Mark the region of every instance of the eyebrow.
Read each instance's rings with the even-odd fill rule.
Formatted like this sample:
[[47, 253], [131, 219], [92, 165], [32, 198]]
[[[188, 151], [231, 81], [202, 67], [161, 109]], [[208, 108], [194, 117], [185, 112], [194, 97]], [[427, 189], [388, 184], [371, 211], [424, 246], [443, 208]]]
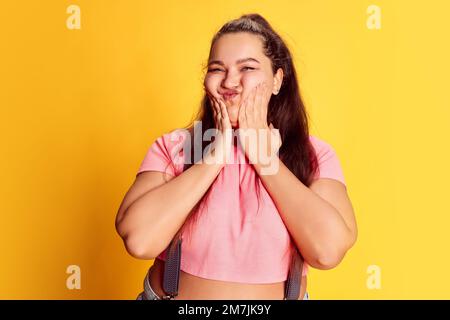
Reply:
[[[249, 61], [253, 61], [259, 63], [260, 63], [259, 61], [253, 58], [249, 57], [247, 58], [245, 58], [237, 60], [236, 63], [239, 64]], [[222, 66], [224, 66], [224, 63], [220, 60], [213, 60], [208, 63], [208, 66], [212, 64], [218, 64]]]

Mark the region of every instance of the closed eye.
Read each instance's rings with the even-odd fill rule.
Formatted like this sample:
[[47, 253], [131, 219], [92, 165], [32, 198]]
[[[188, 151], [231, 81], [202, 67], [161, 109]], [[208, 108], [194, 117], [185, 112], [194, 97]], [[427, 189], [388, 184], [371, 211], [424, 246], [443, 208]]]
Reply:
[[[208, 69], [208, 72], [223, 71], [223, 70], [216, 68], [214, 69]], [[243, 69], [250, 70], [255, 70], [255, 68], [251, 67], [244, 67], [240, 70], [245, 70]]]

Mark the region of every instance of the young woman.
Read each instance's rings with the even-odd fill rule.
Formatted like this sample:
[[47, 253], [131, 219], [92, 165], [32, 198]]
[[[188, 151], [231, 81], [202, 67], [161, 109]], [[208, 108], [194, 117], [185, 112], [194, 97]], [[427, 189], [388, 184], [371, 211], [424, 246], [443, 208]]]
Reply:
[[[116, 228], [130, 254], [138, 259], [156, 259], [147, 277], [150, 295], [141, 296], [137, 299], [159, 299], [165, 295], [162, 284], [166, 249], [173, 239], [182, 239], [182, 249], [178, 299], [283, 299], [288, 270], [294, 250], [298, 249], [304, 259], [299, 300], [309, 298], [306, 290], [308, 265], [318, 269], [330, 269], [338, 265], [357, 239], [357, 226], [339, 160], [331, 145], [309, 134], [307, 115], [300, 93], [292, 57], [285, 43], [264, 18], [257, 14], [249, 14], [226, 23], [214, 37], [211, 44], [204, 84], [205, 93], [197, 121], [186, 129], [177, 129], [162, 135], [153, 143], [141, 164], [133, 184], [123, 199], [116, 218]], [[200, 144], [195, 142], [194, 134], [198, 129], [198, 123], [202, 134], [211, 128], [219, 134], [212, 140], [202, 139]], [[255, 130], [267, 134], [249, 139]], [[194, 159], [199, 147], [204, 158]], [[264, 157], [254, 150], [263, 150]]]

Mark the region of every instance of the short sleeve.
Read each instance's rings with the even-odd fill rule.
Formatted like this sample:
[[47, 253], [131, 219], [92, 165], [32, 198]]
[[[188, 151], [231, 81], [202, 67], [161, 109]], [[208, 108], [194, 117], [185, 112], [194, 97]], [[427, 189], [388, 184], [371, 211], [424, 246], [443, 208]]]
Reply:
[[311, 141], [316, 151], [317, 159], [318, 157], [319, 170], [314, 179], [323, 178], [329, 178], [337, 180], [344, 184], [346, 187], [346, 183], [340, 161], [333, 147], [328, 143], [313, 136], [309, 136], [311, 137]]
[[172, 132], [164, 134], [156, 139], [149, 148], [136, 174], [137, 175], [144, 171], [157, 171], [176, 176], [180, 166], [180, 162], [177, 156], [180, 149], [180, 142], [183, 141], [178, 131], [172, 131]]

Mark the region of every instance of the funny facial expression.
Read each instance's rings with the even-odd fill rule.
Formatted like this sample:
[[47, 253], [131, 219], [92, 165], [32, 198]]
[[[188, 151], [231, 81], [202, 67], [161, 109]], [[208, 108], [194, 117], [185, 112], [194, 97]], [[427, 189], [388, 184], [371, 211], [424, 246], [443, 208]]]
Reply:
[[277, 92], [282, 81], [283, 72], [281, 68], [273, 75], [270, 59], [263, 53], [262, 40], [257, 36], [249, 33], [241, 32], [233, 34], [226, 34], [220, 37], [213, 46], [208, 64], [208, 69], [204, 81], [204, 88], [212, 95], [225, 101], [225, 102], [232, 127], [238, 127], [238, 118], [239, 106], [242, 100], [255, 87], [260, 83], [266, 83], [269, 89], [266, 95], [271, 95]]

